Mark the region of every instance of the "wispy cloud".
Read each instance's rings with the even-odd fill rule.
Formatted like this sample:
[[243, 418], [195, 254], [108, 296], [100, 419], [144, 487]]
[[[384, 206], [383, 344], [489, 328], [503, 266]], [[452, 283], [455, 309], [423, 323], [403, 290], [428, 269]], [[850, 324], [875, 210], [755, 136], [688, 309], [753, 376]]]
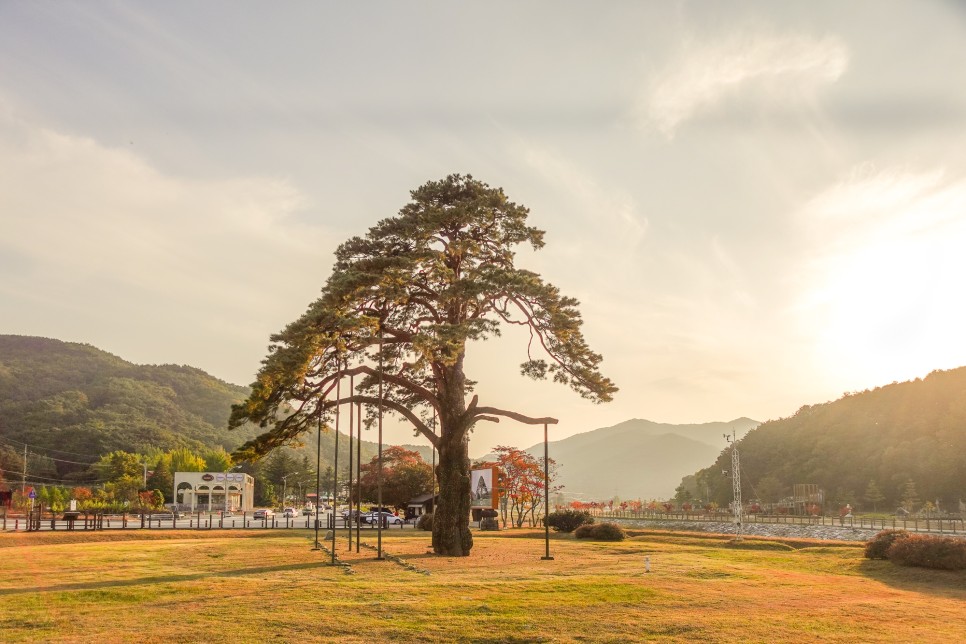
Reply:
[[[18, 119], [0, 107], [0, 295], [11, 314], [5, 316], [5, 331], [40, 332], [44, 329], [18, 322], [43, 316], [40, 311], [75, 310], [74, 338], [91, 341], [110, 336], [124, 346], [123, 336], [147, 332], [138, 325], [159, 326], [158, 316], [172, 316], [163, 333], [179, 347], [154, 346], [131, 352], [127, 357], [146, 361], [176, 358], [198, 338], [213, 333], [263, 342], [268, 332], [277, 330], [271, 303], [306, 302], [319, 287], [318, 269], [328, 264], [327, 230], [302, 218], [309, 201], [284, 178], [244, 177], [212, 180], [183, 178], [162, 172], [140, 157], [134, 148], [111, 148], [89, 138], [66, 134]], [[118, 351], [117, 343], [104, 343]]]
[[605, 223], [613, 228], [627, 246], [634, 247], [642, 240], [647, 231], [648, 219], [640, 213], [634, 198], [624, 191], [610, 186], [603, 186], [587, 171], [561, 155], [542, 147], [520, 144], [516, 149], [528, 166], [562, 193], [570, 196], [578, 205], [579, 213], [598, 224]]
[[683, 123], [701, 113], [710, 111], [729, 99], [751, 94], [763, 101], [794, 101], [813, 95], [816, 89], [840, 79], [848, 65], [848, 49], [840, 38], [833, 36], [818, 38], [801, 35], [758, 35], [736, 36], [713, 42], [691, 41], [654, 76], [642, 94], [640, 102], [640, 116], [644, 127], [654, 127], [670, 138]]

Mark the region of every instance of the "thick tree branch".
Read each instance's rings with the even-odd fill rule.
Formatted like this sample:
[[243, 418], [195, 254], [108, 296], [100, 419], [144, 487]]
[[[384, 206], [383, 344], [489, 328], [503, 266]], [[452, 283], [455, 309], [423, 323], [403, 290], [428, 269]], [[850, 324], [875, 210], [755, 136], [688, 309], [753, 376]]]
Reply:
[[483, 415], [498, 416], [503, 416], [525, 424], [535, 425], [544, 424], [558, 424], [558, 419], [549, 417], [539, 418], [532, 418], [516, 412], [490, 407], [478, 407], [473, 410], [474, 417], [478, 418]]
[[380, 400], [378, 397], [359, 395], [345, 396], [338, 400], [326, 400], [324, 404], [325, 409], [333, 408], [340, 404], [355, 403], [365, 403], [373, 405], [379, 405], [380, 403], [402, 415], [412, 422], [416, 430], [428, 439], [434, 447], [439, 448], [440, 439], [430, 428], [426, 426], [418, 416], [406, 407], [389, 399], [384, 399]]
[[[381, 376], [385, 381], [396, 385], [422, 398], [439, 412], [440, 407], [438, 399], [430, 390], [418, 385], [407, 379], [384, 371]], [[341, 377], [363, 374], [367, 374], [374, 377], [378, 377], [380, 372], [375, 368], [365, 365], [358, 365], [330, 375], [324, 378], [319, 384], [323, 387], [327, 385], [326, 393], [331, 392], [334, 387], [334, 383]]]

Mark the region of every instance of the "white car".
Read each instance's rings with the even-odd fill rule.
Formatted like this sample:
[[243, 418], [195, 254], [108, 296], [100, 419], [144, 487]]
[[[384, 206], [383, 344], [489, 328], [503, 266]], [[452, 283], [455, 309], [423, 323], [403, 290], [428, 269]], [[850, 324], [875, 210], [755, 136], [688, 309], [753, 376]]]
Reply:
[[396, 525], [400, 525], [404, 522], [402, 518], [389, 512], [369, 512], [362, 515], [361, 519], [363, 523], [373, 524], [379, 521], [379, 517], [381, 517], [389, 524]]
[[298, 512], [295, 508], [291, 507], [286, 507], [283, 511], [283, 517], [288, 518], [294, 518], [298, 516]]

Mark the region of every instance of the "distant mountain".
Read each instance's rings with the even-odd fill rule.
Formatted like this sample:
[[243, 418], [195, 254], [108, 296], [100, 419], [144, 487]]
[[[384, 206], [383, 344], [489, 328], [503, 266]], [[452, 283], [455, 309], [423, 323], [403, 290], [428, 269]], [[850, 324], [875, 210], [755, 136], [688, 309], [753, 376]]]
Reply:
[[[752, 430], [738, 443], [743, 497], [773, 502], [791, 494], [794, 484], [816, 484], [825, 491], [828, 503], [834, 507], [850, 504], [867, 509], [895, 509], [907, 495], [910, 480], [919, 503], [939, 501], [940, 509], [956, 511], [961, 500], [966, 500], [966, 367], [930, 373], [926, 378], [848, 394], [837, 401], [803, 407], [791, 417], [767, 422]], [[721, 473], [732, 468], [730, 448], [694, 477], [696, 491], [709, 490], [712, 498], [722, 504], [731, 500], [732, 482]], [[869, 489], [872, 481], [883, 497], [873, 502]]]
[[82, 467], [79, 462], [115, 450], [135, 452], [150, 448], [166, 450], [181, 447], [199, 448], [221, 446], [229, 451], [254, 436], [257, 428], [226, 429], [231, 404], [244, 400], [249, 389], [221, 381], [196, 368], [176, 365], [136, 365], [89, 345], [38, 337], [0, 335], [0, 448], [17, 448], [24, 442], [42, 451], [57, 450], [64, 460], [57, 464], [59, 476]]
[[[732, 421], [677, 425], [634, 419], [609, 427], [578, 434], [548, 444], [550, 456], [560, 465], [558, 482], [564, 485], [563, 495], [588, 500], [603, 500], [618, 496], [623, 499], [664, 499], [672, 497], [683, 476], [714, 460], [727, 443], [722, 435], [735, 431], [739, 438], [758, 425], [758, 421], [747, 418], [740, 418]], [[525, 450], [537, 457], [543, 457], [543, 443]]]

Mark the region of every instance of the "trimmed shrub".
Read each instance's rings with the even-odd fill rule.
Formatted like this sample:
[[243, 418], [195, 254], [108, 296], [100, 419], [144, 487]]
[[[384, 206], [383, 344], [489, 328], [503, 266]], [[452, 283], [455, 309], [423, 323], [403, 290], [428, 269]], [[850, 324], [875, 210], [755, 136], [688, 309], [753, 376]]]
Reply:
[[879, 532], [873, 538], [866, 542], [865, 551], [865, 557], [871, 559], [889, 559], [889, 548], [898, 540], [907, 538], [911, 535], [905, 530], [896, 530], [888, 529]]
[[943, 537], [924, 535], [911, 535], [905, 538], [894, 540], [888, 551], [888, 557], [892, 562], [900, 565], [949, 570], [966, 570], [966, 540], [948, 537]]
[[558, 532], [568, 533], [572, 532], [582, 525], [594, 523], [594, 519], [589, 512], [573, 509], [557, 510], [547, 516], [547, 525]]
[[602, 541], [623, 541], [626, 537], [626, 533], [621, 527], [613, 523], [603, 523], [599, 524], [584, 524], [575, 529], [574, 534], [577, 539], [588, 539]]
[[432, 531], [433, 527], [433, 513], [428, 513], [420, 516], [416, 523], [416, 528], [425, 531]]

